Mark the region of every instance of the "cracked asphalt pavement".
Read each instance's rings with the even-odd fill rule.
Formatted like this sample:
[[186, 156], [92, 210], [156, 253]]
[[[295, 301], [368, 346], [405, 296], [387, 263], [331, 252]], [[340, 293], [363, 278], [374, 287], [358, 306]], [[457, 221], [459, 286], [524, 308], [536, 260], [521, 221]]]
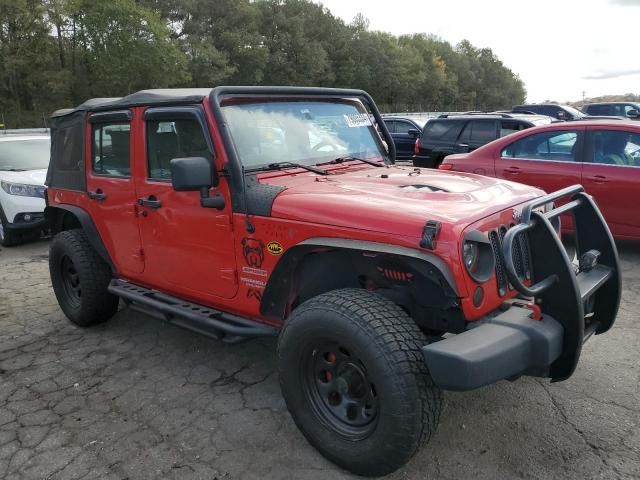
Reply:
[[[68, 322], [58, 307], [49, 282], [46, 240], [0, 251], [0, 479], [135, 479], [158, 478], [193, 479], [306, 479], [353, 478], [321, 457], [297, 430], [284, 405], [274, 371], [275, 339], [260, 339], [231, 347], [125, 309], [104, 325], [83, 330]], [[497, 479], [640, 479], [640, 381], [640, 248], [621, 246], [624, 283], [623, 302], [617, 323], [608, 334], [592, 338], [585, 346], [578, 370], [569, 381], [553, 384], [528, 377], [513, 383], [503, 382], [471, 393], [445, 393], [446, 405], [438, 432], [408, 465], [388, 478]]]

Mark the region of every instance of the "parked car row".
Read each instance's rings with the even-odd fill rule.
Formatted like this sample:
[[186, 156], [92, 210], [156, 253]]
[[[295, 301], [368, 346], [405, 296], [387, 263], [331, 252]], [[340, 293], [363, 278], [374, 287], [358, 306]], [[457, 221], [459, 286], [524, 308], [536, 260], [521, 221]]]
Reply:
[[[439, 169], [474, 173], [513, 181], [537, 187], [549, 192], [576, 184], [582, 184], [588, 193], [595, 198], [614, 236], [623, 239], [640, 239], [640, 215], [636, 198], [640, 182], [640, 124], [636, 122], [622, 121], [591, 120], [585, 121], [556, 123], [522, 131], [490, 143], [468, 154], [446, 156]], [[564, 219], [564, 231], [571, 231], [571, 217]]]
[[415, 138], [413, 162], [416, 167], [437, 167], [447, 155], [457, 153], [467, 153], [500, 137], [538, 125], [550, 124], [553, 120], [549, 117], [524, 113], [516, 114], [499, 113], [493, 114], [470, 113], [464, 114], [444, 115], [427, 123], [422, 133]]

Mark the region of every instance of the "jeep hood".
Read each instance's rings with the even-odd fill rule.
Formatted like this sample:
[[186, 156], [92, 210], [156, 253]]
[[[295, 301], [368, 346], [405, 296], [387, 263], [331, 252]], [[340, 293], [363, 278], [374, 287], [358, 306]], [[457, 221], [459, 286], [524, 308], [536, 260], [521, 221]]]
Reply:
[[334, 175], [320, 176], [312, 173], [264, 175], [259, 179], [260, 183], [287, 187], [275, 199], [272, 208], [272, 217], [415, 237], [420, 236], [426, 220], [435, 220], [460, 229], [490, 215], [539, 196], [545, 192], [535, 188], [503, 180], [471, 174], [398, 166], [389, 166], [384, 168], [349, 168], [341, 170], [333, 170]]

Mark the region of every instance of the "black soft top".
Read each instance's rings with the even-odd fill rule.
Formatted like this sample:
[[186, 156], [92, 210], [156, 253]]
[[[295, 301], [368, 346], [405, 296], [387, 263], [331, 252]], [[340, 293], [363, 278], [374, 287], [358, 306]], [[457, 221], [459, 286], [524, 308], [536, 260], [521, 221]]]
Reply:
[[143, 105], [163, 105], [177, 103], [199, 103], [205, 98], [209, 96], [212, 90], [211, 88], [185, 88], [183, 89], [155, 89], [143, 90], [123, 97], [101, 98], [96, 98], [90, 99], [75, 108], [62, 109], [57, 111], [52, 114], [52, 118], [55, 118], [72, 114], [76, 112], [88, 112], [126, 108]]

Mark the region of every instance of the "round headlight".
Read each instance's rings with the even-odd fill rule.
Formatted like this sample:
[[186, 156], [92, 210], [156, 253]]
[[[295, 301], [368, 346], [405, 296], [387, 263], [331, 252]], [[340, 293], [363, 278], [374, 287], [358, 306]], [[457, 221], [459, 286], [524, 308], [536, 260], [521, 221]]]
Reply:
[[475, 272], [477, 268], [479, 255], [479, 251], [478, 246], [476, 242], [469, 241], [465, 241], [463, 247], [463, 259], [466, 269], [471, 273]]

